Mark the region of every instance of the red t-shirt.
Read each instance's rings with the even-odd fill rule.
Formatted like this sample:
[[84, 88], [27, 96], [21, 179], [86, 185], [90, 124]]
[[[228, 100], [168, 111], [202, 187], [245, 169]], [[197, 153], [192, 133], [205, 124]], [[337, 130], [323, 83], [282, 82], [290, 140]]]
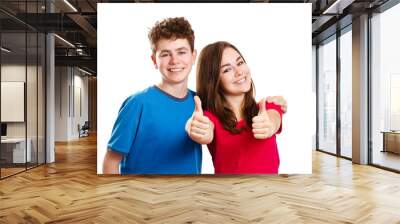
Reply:
[[[214, 124], [214, 140], [207, 146], [212, 156], [215, 172], [217, 174], [274, 174], [278, 173], [279, 163], [279, 156], [275, 134], [266, 139], [255, 139], [251, 128], [247, 128], [238, 134], [231, 133], [223, 128], [222, 124], [214, 114], [205, 110], [204, 115], [208, 117]], [[266, 103], [266, 109], [275, 109], [280, 115], [282, 120], [282, 112], [281, 107], [272, 103]], [[244, 120], [240, 120], [237, 124], [237, 128], [240, 128], [248, 123]], [[277, 133], [280, 133], [282, 127], [281, 125]]]

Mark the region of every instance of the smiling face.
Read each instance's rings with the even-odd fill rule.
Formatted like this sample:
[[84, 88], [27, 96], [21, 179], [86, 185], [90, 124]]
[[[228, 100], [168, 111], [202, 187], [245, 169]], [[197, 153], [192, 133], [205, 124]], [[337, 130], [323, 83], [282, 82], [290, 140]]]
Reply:
[[224, 49], [222, 56], [220, 70], [219, 75], [222, 86], [224, 90], [225, 95], [243, 95], [251, 89], [251, 76], [249, 68], [246, 63], [242, 57], [237, 51], [230, 47]]
[[156, 50], [155, 54], [152, 55], [152, 59], [156, 69], [158, 69], [162, 75], [163, 82], [169, 84], [178, 84], [182, 83], [187, 82], [188, 76], [191, 70], [196, 58], [196, 50], [192, 51], [189, 43], [187, 39], [160, 39], [157, 43]]

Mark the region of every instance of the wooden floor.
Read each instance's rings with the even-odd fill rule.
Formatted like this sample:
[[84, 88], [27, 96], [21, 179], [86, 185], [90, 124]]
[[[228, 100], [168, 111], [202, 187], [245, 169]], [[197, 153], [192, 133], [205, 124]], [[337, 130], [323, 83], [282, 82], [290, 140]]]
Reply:
[[1, 170], [0, 169], [1, 174], [1, 178], [4, 178], [15, 174], [21, 172], [28, 170], [26, 169], [31, 169], [37, 167], [37, 164], [35, 163], [27, 163], [25, 168], [25, 164], [19, 164], [15, 167], [11, 167], [14, 166], [16, 166], [12, 164], [5, 168], [0, 168]]
[[319, 152], [313, 153], [313, 175], [268, 176], [96, 176], [96, 137], [90, 137], [67, 144], [56, 144], [56, 163], [39, 167], [0, 181], [0, 223], [173, 223], [344, 223], [400, 223], [400, 175], [368, 166], [353, 165], [350, 161], [336, 158]]
[[25, 166], [24, 168], [19, 168], [19, 167], [17, 168], [0, 168], [1, 170], [1, 176], [2, 178], [18, 173], [26, 170]]
[[373, 163], [379, 165], [387, 167], [398, 170], [400, 170], [400, 154], [398, 154], [390, 152], [382, 152], [378, 150], [375, 150], [373, 156]]

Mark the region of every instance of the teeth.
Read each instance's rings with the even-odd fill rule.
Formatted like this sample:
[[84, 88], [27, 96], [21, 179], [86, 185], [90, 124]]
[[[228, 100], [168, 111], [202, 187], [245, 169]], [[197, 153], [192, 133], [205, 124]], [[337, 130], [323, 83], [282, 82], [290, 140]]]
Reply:
[[183, 68], [172, 68], [168, 69], [170, 72], [178, 72], [183, 70]]
[[241, 84], [241, 83], [245, 82], [245, 78], [242, 79], [237, 81], [237, 83]]

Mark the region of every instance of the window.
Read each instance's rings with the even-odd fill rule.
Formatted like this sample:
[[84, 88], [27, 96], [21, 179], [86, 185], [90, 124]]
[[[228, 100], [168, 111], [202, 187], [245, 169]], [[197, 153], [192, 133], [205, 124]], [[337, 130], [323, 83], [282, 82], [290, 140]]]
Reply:
[[379, 14], [375, 14], [371, 19], [371, 27], [372, 53], [371, 57], [372, 61], [371, 82], [371, 102], [372, 107], [371, 116], [372, 125], [371, 126], [372, 148], [372, 164], [396, 170], [400, 170], [400, 132], [395, 132], [400, 130], [400, 64], [398, 60], [400, 57], [400, 34], [398, 31], [398, 21], [400, 21], [400, 6], [399, 4]]
[[325, 43], [319, 45], [318, 52], [318, 121], [318, 149], [324, 151], [336, 154], [336, 39], [335, 41], [336, 35], [331, 38]]
[[352, 158], [352, 36], [351, 25], [347, 29], [345, 29], [340, 37], [340, 122], [341, 120], [340, 129], [340, 154], [345, 157]]

